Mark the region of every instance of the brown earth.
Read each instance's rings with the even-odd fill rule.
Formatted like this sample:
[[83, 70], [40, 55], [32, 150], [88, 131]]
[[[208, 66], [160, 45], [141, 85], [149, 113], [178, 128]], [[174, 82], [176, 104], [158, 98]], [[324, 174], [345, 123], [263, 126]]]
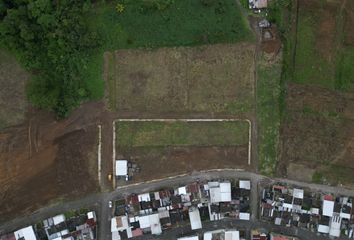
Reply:
[[150, 180], [188, 172], [211, 169], [224, 168], [232, 168], [251, 169], [247, 164], [248, 160], [248, 144], [245, 145], [228, 147], [148, 147], [135, 147], [125, 152], [118, 153], [117, 157], [123, 159], [128, 159], [139, 166], [141, 168], [141, 172], [133, 176], [133, 181], [137, 182]]
[[97, 127], [98, 117], [104, 108], [102, 104], [96, 103], [87, 103], [77, 110], [68, 119], [61, 121], [57, 121], [52, 114], [37, 110], [31, 109], [27, 115], [27, 120], [21, 125], [6, 129], [0, 133], [0, 183], [1, 187], [0, 192], [0, 223], [24, 213], [33, 211], [41, 206], [62, 199], [78, 197], [98, 190], [97, 173]]
[[[354, 104], [354, 93], [343, 93], [318, 87], [293, 84], [288, 85], [288, 94], [286, 102], [287, 106], [287, 115], [281, 130], [282, 146], [282, 152], [281, 161], [279, 165], [279, 174], [286, 175], [287, 169], [290, 164], [301, 164], [312, 170], [328, 172], [329, 169], [333, 168], [329, 181], [334, 182], [339, 176], [340, 172], [336, 173], [334, 169], [339, 168], [347, 168], [348, 171], [354, 171]], [[341, 180], [341, 183], [354, 184], [354, 178], [350, 174], [345, 180]]]

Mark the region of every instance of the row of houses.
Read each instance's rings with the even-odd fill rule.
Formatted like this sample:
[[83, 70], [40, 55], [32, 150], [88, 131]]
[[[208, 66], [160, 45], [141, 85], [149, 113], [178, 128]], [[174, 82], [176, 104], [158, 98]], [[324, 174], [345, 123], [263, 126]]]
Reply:
[[273, 222], [277, 225], [293, 226], [305, 228], [321, 234], [327, 234], [334, 237], [338, 237], [342, 234], [354, 239], [353, 233], [354, 227], [354, 216], [352, 210], [352, 203], [353, 199], [345, 196], [337, 196], [308, 191], [300, 188], [296, 188], [280, 184], [277, 184], [268, 186], [262, 190], [260, 209], [260, 215], [262, 219]]
[[7, 234], [2, 236], [0, 236], [0, 240], [93, 240], [97, 239], [96, 234], [97, 219], [95, 212], [89, 211], [81, 214], [74, 214], [73, 216], [67, 217], [63, 214], [57, 215], [44, 220], [43, 221], [32, 226], [29, 226]]
[[217, 229], [219, 230], [209, 231], [205, 232], [202, 237], [199, 237], [199, 235], [195, 235], [178, 238], [176, 239], [179, 240], [201, 240], [199, 239], [208, 240], [242, 240], [245, 238], [241, 238], [240, 235], [240, 231], [239, 231], [235, 229]]
[[161, 234], [164, 229], [186, 225], [190, 225], [191, 230], [201, 229], [205, 220], [215, 221], [225, 218], [229, 218], [246, 220], [250, 220], [250, 196], [251, 184], [249, 180], [232, 181], [226, 180], [220, 181], [211, 181], [203, 183], [196, 182], [180, 187], [139, 194], [132, 194], [123, 199], [119, 200], [115, 202], [115, 216], [111, 220], [111, 225], [112, 239], [117, 240], [130, 238], [147, 234]]

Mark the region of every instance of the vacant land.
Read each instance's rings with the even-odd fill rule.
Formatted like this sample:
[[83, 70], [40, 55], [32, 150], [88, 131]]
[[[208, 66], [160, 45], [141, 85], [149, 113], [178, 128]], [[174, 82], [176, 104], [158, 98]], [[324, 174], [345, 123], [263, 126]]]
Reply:
[[217, 0], [213, 1], [195, 0], [183, 0], [173, 1], [155, 0], [151, 1], [137, 0], [126, 0], [122, 1], [123, 11], [117, 11], [117, 5], [110, 3], [100, 3], [95, 6], [93, 11], [88, 15], [89, 21], [93, 28], [97, 29], [102, 37], [104, 50], [114, 50], [118, 49], [147, 47], [152, 48], [167, 46], [178, 46], [236, 42], [243, 41], [252, 40], [253, 38], [246, 21], [243, 17], [239, 8], [235, 1], [231, 0]]
[[276, 166], [278, 161], [279, 147], [280, 110], [279, 102], [280, 98], [281, 60], [281, 53], [273, 60], [269, 62], [263, 54], [258, 61], [257, 71], [258, 75], [257, 84], [257, 101], [258, 139], [258, 158], [259, 168], [262, 173], [268, 175], [273, 175], [276, 171]]
[[0, 222], [8, 220], [16, 216], [20, 216], [33, 211], [42, 206], [62, 199], [78, 197], [98, 190], [97, 173], [97, 133], [96, 118], [102, 106], [96, 104], [90, 104], [74, 112], [72, 116], [64, 121], [56, 122], [52, 115], [42, 111], [33, 110], [26, 114], [28, 118], [24, 124], [3, 130], [0, 134], [0, 186], [0, 206]]
[[354, 102], [354, 93], [343, 94], [330, 90], [324, 89], [319, 87], [296, 85], [291, 84], [288, 89], [287, 106], [288, 109], [286, 122], [282, 128], [282, 135], [283, 139], [282, 148], [283, 153], [281, 166], [284, 172], [286, 166], [292, 163], [301, 164], [320, 173], [324, 180], [333, 183], [354, 184], [352, 174], [343, 175], [343, 171], [352, 172], [354, 169]]
[[20, 66], [13, 56], [6, 52], [0, 49], [0, 130], [6, 127], [15, 125], [19, 124], [23, 122], [25, 117], [25, 113], [27, 106], [27, 101], [25, 95], [25, 84], [29, 78], [29, 74], [23, 69]]
[[237, 167], [242, 168], [247, 168], [248, 158], [249, 124], [245, 121], [209, 122], [155, 122], [157, 121], [132, 122], [116, 121], [116, 153], [119, 158], [129, 159], [139, 165], [143, 171], [136, 176], [135, 180], [144, 180], [156, 178], [189, 171], [214, 168], [233, 168]]
[[[336, 1], [314, 1], [298, 0], [299, 10], [297, 14], [298, 21], [294, 20], [292, 28], [297, 29], [297, 36], [288, 40], [294, 43], [290, 52], [294, 52], [293, 59], [287, 61], [294, 64], [293, 68], [294, 72], [286, 74], [293, 77], [287, 87], [287, 96], [285, 100], [286, 109], [284, 113], [283, 123], [281, 127], [281, 160], [279, 164], [279, 174], [291, 176], [300, 180], [306, 179], [325, 183], [354, 185], [352, 176], [354, 158], [353, 143], [354, 127], [353, 115], [354, 109], [353, 82], [353, 45], [352, 37], [348, 30], [353, 28], [353, 16], [354, 6], [353, 1], [340, 0]], [[291, 174], [295, 172], [303, 174]]]
[[112, 109], [118, 112], [126, 111], [144, 113], [196, 113], [200, 112], [213, 113], [241, 114], [250, 112], [253, 106], [254, 86], [254, 52], [256, 47], [252, 44], [242, 43], [235, 45], [221, 45], [203, 46], [191, 48], [165, 48], [154, 50], [120, 50], [111, 54], [107, 53], [105, 67], [109, 103]]
[[230, 122], [184, 122], [180, 121], [174, 122], [157, 122], [153, 121], [141, 122], [116, 122], [116, 133], [118, 137], [116, 143], [118, 148], [123, 147], [130, 147], [149, 146], [153, 147], [164, 146], [226, 146], [241, 145], [248, 142], [248, 123], [242, 121]]
[[347, 90], [351, 90], [354, 82], [354, 74], [352, 65], [354, 58], [354, 42], [350, 40], [350, 31], [349, 26], [353, 26], [354, 5], [352, 1], [343, 0], [322, 2], [324, 1], [313, 1], [299, 0], [299, 6], [296, 44], [295, 63], [294, 82], [299, 83], [317, 85], [332, 89]]

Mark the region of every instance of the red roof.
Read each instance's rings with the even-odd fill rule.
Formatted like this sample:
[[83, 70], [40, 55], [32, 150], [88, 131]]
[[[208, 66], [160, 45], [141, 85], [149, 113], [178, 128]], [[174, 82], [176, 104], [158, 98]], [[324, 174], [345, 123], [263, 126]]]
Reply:
[[333, 201], [333, 199], [332, 195], [325, 195], [324, 198], [324, 200]]
[[272, 240], [289, 240], [289, 238], [284, 236], [274, 236], [273, 235]]

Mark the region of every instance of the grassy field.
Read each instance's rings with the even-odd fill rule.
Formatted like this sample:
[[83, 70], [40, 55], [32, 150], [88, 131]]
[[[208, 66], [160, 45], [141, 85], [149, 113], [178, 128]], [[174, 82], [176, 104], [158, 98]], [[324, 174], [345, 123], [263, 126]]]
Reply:
[[307, 84], [321, 86], [331, 89], [346, 90], [351, 90], [354, 82], [352, 63], [354, 59], [353, 46], [353, 42], [350, 46], [343, 43], [347, 33], [343, 26], [347, 25], [346, 21], [350, 20], [345, 12], [346, 6], [342, 5], [345, 1], [335, 1], [322, 4], [321, 1], [299, 1], [300, 6], [298, 16], [295, 61], [294, 77], [293, 80], [296, 83]]
[[265, 60], [261, 59], [259, 62], [258, 70], [257, 91], [257, 101], [258, 133], [258, 150], [259, 168], [261, 172], [267, 175], [273, 175], [275, 172], [278, 159], [280, 116], [280, 108], [279, 104], [280, 92], [281, 64], [281, 60], [279, 58], [275, 63], [267, 64]]
[[253, 109], [254, 83], [254, 57], [255, 45], [243, 43], [235, 45], [212, 45], [195, 47], [165, 48], [154, 50], [121, 50], [106, 55], [105, 72], [108, 89], [108, 97], [111, 109], [118, 111], [127, 111], [144, 113], [213, 113], [244, 114]]
[[124, 9], [122, 12], [118, 12], [114, 3], [110, 2], [97, 4], [94, 8], [94, 12], [90, 13], [90, 21], [93, 27], [99, 31], [102, 36], [105, 50], [110, 50], [130, 48], [171, 46], [192, 45], [215, 43], [247, 41], [253, 38], [247, 26], [235, 1], [231, 0], [155, 0], [148, 1], [139, 0], [127, 0], [120, 1]]
[[248, 143], [248, 138], [249, 124], [246, 122], [237, 121], [235, 122], [117, 122], [116, 125], [117, 147], [144, 147], [179, 146], [232, 146], [246, 144]]
[[20, 124], [24, 120], [27, 104], [25, 93], [25, 82], [29, 79], [29, 75], [19, 64], [14, 57], [7, 52], [0, 50], [0, 129], [10, 126]]
[[223, 43], [231, 43], [245, 41], [254, 41], [254, 37], [247, 25], [247, 21], [242, 16], [240, 10], [234, 0], [153, 0], [149, 1], [139, 0], [126, 0], [118, 2], [122, 3], [124, 10], [118, 13], [116, 2], [106, 2], [102, 1], [95, 4], [87, 16], [87, 22], [92, 29], [98, 32], [101, 40], [101, 46], [92, 56], [87, 66], [83, 66], [87, 86], [91, 93], [91, 97], [97, 99], [102, 96], [104, 88], [102, 78], [103, 67], [102, 56], [105, 51], [111, 51], [119, 49], [146, 48], [152, 48], [174, 46], [184, 46]]

